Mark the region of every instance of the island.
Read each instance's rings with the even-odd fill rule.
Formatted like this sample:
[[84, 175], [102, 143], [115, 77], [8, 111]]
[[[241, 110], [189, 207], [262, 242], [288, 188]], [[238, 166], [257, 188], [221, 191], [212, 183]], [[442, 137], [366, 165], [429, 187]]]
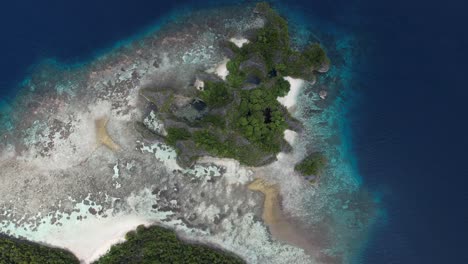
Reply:
[[319, 152], [313, 152], [303, 159], [302, 161], [295, 165], [295, 170], [296, 170], [302, 174], [309, 182], [314, 183], [318, 180], [319, 173], [321, 172], [326, 165], [327, 161], [327, 160], [323, 153]]
[[8, 259], [8, 263], [126, 263], [146, 261], [160, 263], [348, 263], [359, 250], [357, 241], [366, 232], [374, 212], [371, 198], [361, 189], [340, 143], [345, 91], [350, 77], [353, 47], [350, 40], [331, 32], [312, 32], [279, 4], [272, 7], [266, 3], [244, 3], [236, 5], [184, 11], [156, 28], [79, 65], [68, 65], [53, 60], [40, 63], [21, 84], [20, 91], [7, 112], [0, 115], [0, 232], [5, 235], [0, 241], [0, 260]]
[[288, 129], [300, 132], [302, 124], [292, 117], [288, 110], [278, 99], [288, 94], [291, 85], [284, 77], [300, 78], [313, 81], [317, 74], [325, 72], [330, 66], [330, 61], [320, 43], [311, 43], [302, 52], [291, 48], [287, 22], [266, 3], [258, 3], [254, 11], [265, 18], [264, 27], [250, 31], [244, 43], [239, 45], [231, 41], [222, 42], [224, 55], [228, 58], [226, 66], [227, 76], [219, 76], [215, 73], [197, 72], [192, 89], [177, 89], [161, 87], [146, 87], [139, 92], [149, 103], [148, 109], [155, 109], [155, 118], [161, 122], [164, 129], [153, 130], [139, 123], [138, 130], [146, 137], [163, 137], [166, 143], [176, 149], [178, 163], [183, 167], [191, 167], [200, 157], [208, 155], [225, 158], [233, 158], [248, 166], [260, 166], [273, 162], [279, 152], [289, 152], [292, 148], [284, 138], [284, 131]]

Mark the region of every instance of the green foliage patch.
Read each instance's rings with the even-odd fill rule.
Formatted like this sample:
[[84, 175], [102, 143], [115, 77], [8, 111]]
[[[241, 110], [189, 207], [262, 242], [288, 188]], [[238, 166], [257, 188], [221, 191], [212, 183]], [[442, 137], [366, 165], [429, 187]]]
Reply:
[[[257, 144], [265, 150], [272, 152], [279, 152], [281, 140], [284, 131], [287, 127], [282, 111], [280, 110], [281, 106], [277, 100], [277, 93], [283, 94], [284, 90], [282, 88], [274, 89], [268, 89], [264, 87], [259, 88], [247, 91], [242, 91], [241, 96], [241, 101], [237, 114], [238, 112], [236, 123], [238, 128], [242, 135], [252, 142]], [[288, 86], [286, 90], [290, 90]]]
[[227, 84], [228, 83], [222, 82], [210, 82], [206, 81], [204, 86], [204, 90], [200, 92], [200, 98], [210, 107], [214, 108], [224, 106], [232, 100], [232, 95], [230, 89]]
[[211, 154], [215, 156], [227, 158], [231, 158], [236, 159], [243, 164], [252, 166], [258, 163], [256, 161], [263, 159], [261, 158], [268, 154], [268, 153], [257, 146], [256, 144], [240, 145], [235, 141], [236, 133], [231, 134], [224, 139], [219, 138], [216, 134], [211, 132], [207, 130], [203, 130], [194, 132], [193, 139], [197, 147], [201, 148], [205, 150]]
[[217, 156], [221, 156], [225, 157], [230, 156], [229, 149], [227, 145], [228, 144], [223, 144], [218, 137], [218, 136], [213, 133], [212, 133], [207, 130], [202, 130], [200, 131], [196, 131], [193, 136], [194, 141], [197, 147], [200, 147], [206, 150], [212, 154]]
[[302, 54], [305, 59], [305, 62], [309, 67], [313, 67], [314, 69], [318, 69], [322, 64], [326, 63], [330, 63], [330, 61], [326, 54], [326, 53], [322, 47], [318, 43], [314, 43], [310, 45], [309, 45]]
[[145, 264], [165, 264], [172, 263], [177, 264], [191, 263], [195, 264], [202, 263], [225, 264], [232, 264], [245, 263], [243, 260], [229, 253], [214, 249], [203, 245], [186, 243], [177, 238], [176, 234], [172, 231], [161, 227], [153, 226], [146, 228], [143, 226], [139, 226], [136, 231], [132, 231], [127, 233], [125, 242], [112, 246], [109, 252], [96, 261], [94, 264], [134, 264], [138, 263]]
[[196, 123], [197, 125], [206, 126], [211, 125], [215, 127], [216, 128], [223, 129], [227, 126], [226, 125], [225, 117], [221, 116], [222, 115], [209, 114], [205, 116], [203, 116], [199, 121], [198, 119]]
[[187, 130], [183, 128], [171, 127], [167, 129], [167, 132], [166, 141], [169, 145], [174, 146], [178, 140], [187, 140], [191, 138], [191, 133]]
[[311, 154], [295, 166], [295, 170], [306, 176], [319, 174], [322, 169], [324, 168], [327, 163], [327, 159], [326, 158], [323, 154], [319, 152], [316, 152]]
[[226, 80], [231, 87], [237, 88], [241, 87], [246, 77], [244, 73], [239, 70], [240, 63], [242, 59], [242, 55], [238, 54], [237, 54], [235, 58], [231, 60], [227, 63], [226, 67], [229, 72], [228, 77], [227, 75]]
[[42, 264], [46, 263], [53, 264], [79, 264], [79, 260], [71, 253], [63, 249], [47, 247], [42, 245], [25, 241], [15, 239], [4, 236], [0, 236], [0, 264]]

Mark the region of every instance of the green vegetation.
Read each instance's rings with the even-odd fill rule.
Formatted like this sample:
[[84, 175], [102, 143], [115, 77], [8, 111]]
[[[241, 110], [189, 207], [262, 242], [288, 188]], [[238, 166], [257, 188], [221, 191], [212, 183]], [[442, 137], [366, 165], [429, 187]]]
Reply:
[[329, 64], [331, 62], [330, 61], [322, 47], [317, 43], [315, 43], [308, 46], [303, 53], [303, 57], [305, 58], [305, 62], [309, 67], [313, 67], [314, 69], [318, 69], [321, 65], [325, 63]]
[[[175, 233], [171, 230], [156, 226], [147, 227], [139, 226], [135, 231], [131, 231], [126, 234], [126, 241], [112, 246], [108, 253], [97, 260], [93, 264], [117, 264], [146, 263], [156, 264], [177, 263], [181, 264], [188, 263], [238, 264], [245, 263], [243, 260], [230, 253], [208, 247], [204, 245], [187, 243], [178, 239]], [[0, 264], [80, 264], [79, 260], [71, 253], [62, 249], [54, 248], [45, 246], [35, 243], [2, 236], [0, 239]]]
[[267, 70], [272, 70], [275, 65], [274, 59], [282, 59], [286, 57], [290, 49], [290, 41], [287, 21], [279, 15], [272, 9], [264, 5], [262, 9], [265, 15], [266, 23], [264, 27], [258, 30], [257, 35], [257, 39], [242, 47], [241, 55], [246, 56], [246, 55], [255, 53], [260, 55], [266, 61]]
[[168, 112], [171, 105], [174, 99], [174, 95], [172, 94], [171, 94], [164, 104], [161, 106], [160, 111], [163, 112]]
[[0, 239], [0, 264], [42, 264], [46, 263], [53, 264], [70, 264], [79, 263], [78, 259], [71, 253], [62, 249], [48, 247], [38, 244], [2, 236]]
[[239, 136], [234, 133], [227, 135], [225, 140], [223, 140], [218, 136], [214, 133], [207, 130], [201, 130], [196, 132], [195, 132], [192, 139], [193, 139], [197, 147], [205, 150], [214, 156], [237, 159], [239, 161], [244, 164], [252, 166], [257, 164], [260, 160], [269, 153], [260, 148], [255, 144], [240, 144], [234, 139]]
[[269, 4], [267, 3], [269, 2], [260, 2], [256, 4], [256, 8], [255, 8], [257, 12], [261, 13], [265, 13], [270, 11], [270, 9], [271, 9]]
[[229, 253], [213, 249], [209, 247], [197, 244], [191, 244], [179, 240], [174, 232], [164, 228], [155, 226], [149, 227], [139, 226], [136, 231], [132, 231], [127, 233], [125, 242], [112, 246], [108, 253], [95, 262], [95, 264], [114, 264], [123, 263], [127, 264], [138, 263], [164, 264], [169, 263], [191, 263], [195, 264], [202, 263], [225, 264], [230, 264], [245, 263], [244, 261]]
[[274, 86], [272, 88], [272, 93], [278, 97], [282, 97], [287, 95], [290, 90], [290, 83], [282, 78], [278, 78]]
[[[242, 91], [241, 96], [241, 101], [236, 120], [238, 128], [242, 135], [252, 142], [258, 144], [261, 148], [270, 152], [279, 152], [284, 130], [287, 128], [283, 114], [281, 110], [281, 106], [277, 100], [278, 95], [275, 91], [282, 94], [284, 92], [281, 88], [275, 89], [267, 89], [263, 87], [247, 91]], [[287, 87], [287, 91], [289, 91], [289, 87]]]
[[228, 84], [235, 88], [237, 88], [241, 87], [246, 77], [244, 73], [239, 70], [239, 68], [242, 57], [238, 55], [227, 63], [226, 67], [229, 72], [228, 76], [226, 78]]
[[213, 126], [216, 128], [224, 129], [226, 125], [225, 118], [225, 117], [218, 115], [210, 114], [203, 117], [199, 120], [197, 120], [196, 124], [202, 126], [212, 125]]
[[319, 174], [320, 172], [325, 166], [327, 162], [326, 158], [323, 154], [319, 152], [316, 152], [311, 154], [295, 166], [295, 170], [306, 176]]
[[227, 84], [223, 82], [210, 82], [205, 82], [204, 90], [200, 92], [200, 98], [210, 107], [214, 108], [224, 106], [232, 100], [232, 95]]
[[229, 74], [227, 78], [228, 83], [234, 87], [239, 87], [245, 79], [247, 73], [240, 70], [239, 67], [242, 62], [248, 59], [253, 55], [259, 56], [264, 62], [268, 72], [275, 69], [275, 65], [274, 58], [281, 60], [287, 56], [290, 49], [289, 40], [289, 35], [287, 21], [285, 20], [269, 7], [268, 8], [264, 7], [267, 21], [264, 27], [258, 30], [256, 40], [242, 46], [242, 48], [236, 50], [236, 55], [232, 60], [228, 62], [227, 67]]
[[[188, 144], [180, 145], [178, 160], [188, 166], [199, 156], [208, 153], [214, 156], [238, 159], [243, 164], [253, 166], [265, 164], [273, 160], [277, 153], [287, 148], [287, 143], [284, 139], [284, 131], [288, 128], [288, 124], [292, 119], [287, 110], [277, 101], [277, 97], [283, 97], [289, 92], [290, 84], [284, 79], [285, 75], [307, 79], [313, 78], [316, 70], [329, 63], [326, 53], [318, 43], [311, 44], [302, 52], [295, 50], [291, 48], [287, 21], [278, 14], [265, 3], [259, 3], [255, 9], [266, 19], [264, 28], [257, 29], [254, 39], [240, 48], [231, 43], [225, 45], [234, 52], [226, 67], [229, 72], [225, 82], [216, 82], [205, 80], [204, 90], [197, 92], [194, 99], [203, 101], [207, 107], [202, 110], [196, 109], [198, 116], [187, 122], [187, 118], [171, 113], [163, 117], [167, 119], [175, 118], [177, 122], [186, 121], [192, 133], [179, 128], [168, 128], [167, 143], [173, 146], [180, 140], [189, 140]], [[163, 110], [171, 107], [162, 107]]]
[[197, 147], [200, 147], [205, 149], [211, 153], [215, 155], [226, 156], [230, 154], [228, 154], [228, 150], [225, 145], [226, 144], [222, 144], [218, 137], [214, 134], [206, 130], [202, 130], [200, 131], [196, 131], [193, 136], [194, 142], [195, 142]]
[[310, 44], [302, 53], [291, 49], [290, 45], [290, 41], [287, 21], [278, 14], [265, 3], [258, 3], [257, 10], [264, 14], [267, 21], [264, 27], [257, 32], [257, 39], [244, 46], [236, 53], [236, 57], [228, 64], [228, 68], [230, 75], [226, 78], [232, 85], [242, 81], [242, 77], [246, 75], [236, 70], [242, 61], [248, 58], [248, 55], [257, 54], [263, 58], [267, 67], [267, 71], [275, 70], [279, 72], [284, 76], [288, 75], [298, 77], [308, 77], [306, 75], [312, 74], [311, 70], [315, 70], [326, 64], [331, 63], [322, 47], [317, 43]]
[[[283, 133], [287, 126], [281, 104], [277, 100], [277, 96], [283, 96], [289, 92], [289, 82], [279, 78], [270, 89], [266, 88], [262, 86], [256, 89], [239, 91], [240, 97], [240, 102], [235, 111], [230, 111], [230, 130], [227, 130], [220, 116], [207, 116], [207, 120], [202, 120], [206, 123], [212, 123], [217, 129], [205, 130], [195, 131], [192, 138], [198, 147], [207, 151], [212, 155], [236, 159], [246, 164], [254, 164], [256, 158], [263, 155], [280, 152], [283, 139]], [[238, 144], [232, 139], [237, 136], [241, 136], [247, 139], [257, 150], [249, 149], [250, 153], [245, 152], [245, 145]]]
[[171, 127], [167, 129], [167, 132], [166, 141], [169, 145], [174, 146], [178, 140], [185, 140], [190, 139], [191, 135], [190, 132], [183, 128]]

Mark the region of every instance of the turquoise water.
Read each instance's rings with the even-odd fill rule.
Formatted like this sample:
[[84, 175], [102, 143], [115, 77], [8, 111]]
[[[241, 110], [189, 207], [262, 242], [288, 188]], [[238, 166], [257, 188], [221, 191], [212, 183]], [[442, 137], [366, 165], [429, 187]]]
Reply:
[[[344, 254], [344, 263], [351, 263], [353, 259], [359, 257], [358, 251], [362, 251], [367, 240], [372, 223], [376, 221], [382, 209], [376, 195], [365, 189], [363, 185], [363, 179], [359, 171], [355, 154], [352, 147], [352, 136], [348, 120], [348, 110], [357, 100], [355, 87], [353, 87], [353, 75], [351, 71], [354, 57], [352, 51], [354, 43], [352, 37], [339, 35], [334, 44], [329, 43], [326, 47], [334, 47], [343, 60], [342, 64], [332, 66], [329, 72], [320, 78], [317, 85], [324, 85], [322, 89], [326, 89], [330, 97], [337, 96], [329, 106], [322, 106], [323, 102], [316, 94], [312, 97], [308, 96], [301, 106], [301, 112], [305, 113], [316, 110], [314, 114], [304, 116], [311, 143], [309, 148], [324, 152], [329, 160], [328, 168], [323, 174], [317, 194], [311, 197], [309, 201], [311, 212], [320, 212], [320, 220], [334, 223], [332, 232], [336, 241], [330, 250]], [[355, 241], [351, 246], [350, 241]], [[311, 217], [317, 217], [313, 213]], [[311, 86], [312, 90], [317, 89]]]

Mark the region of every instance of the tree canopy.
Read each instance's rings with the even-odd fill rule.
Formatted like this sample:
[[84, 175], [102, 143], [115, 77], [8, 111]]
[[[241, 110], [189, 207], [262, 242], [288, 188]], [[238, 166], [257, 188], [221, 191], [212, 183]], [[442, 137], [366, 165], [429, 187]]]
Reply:
[[255, 9], [267, 19], [265, 25], [256, 31], [250, 42], [238, 47], [231, 43], [226, 46], [232, 50], [233, 55], [226, 65], [229, 72], [224, 82], [205, 81], [204, 89], [196, 94], [208, 107], [205, 113], [196, 121], [189, 124], [192, 134], [178, 129], [168, 129], [167, 143], [174, 146], [177, 140], [193, 140], [195, 144], [191, 145], [201, 149], [215, 156], [234, 158], [247, 165], [265, 164], [256, 160], [272, 160], [262, 157], [270, 157], [281, 151], [287, 144], [284, 140], [284, 132], [288, 127], [288, 121], [293, 120], [286, 108], [279, 103], [277, 98], [287, 95], [290, 89], [290, 83], [284, 79], [285, 75], [307, 79], [314, 75], [314, 70], [329, 62], [325, 50], [317, 43], [312, 43], [302, 52], [291, 48], [287, 20], [282, 17], [266, 3], [259, 3]]
[[245, 263], [244, 261], [230, 253], [208, 247], [204, 245], [187, 243], [179, 239], [173, 231], [161, 227], [155, 226], [147, 227], [139, 226], [136, 231], [132, 231], [127, 233], [125, 242], [112, 246], [108, 253], [97, 260], [94, 264], [134, 264], [138, 263], [145, 264], [166, 264], [170, 263], [179, 264], [189, 263], [236, 264]]
[[2, 235], [0, 235], [0, 264], [42, 264], [46, 263], [55, 264], [79, 264], [79, 260], [71, 253], [63, 249], [49, 247], [39, 244], [13, 238]]
[[299, 171], [302, 174], [306, 176], [319, 174], [322, 169], [323, 169], [327, 162], [326, 158], [323, 153], [318, 152], [314, 152], [308, 156], [295, 166], [295, 170]]

